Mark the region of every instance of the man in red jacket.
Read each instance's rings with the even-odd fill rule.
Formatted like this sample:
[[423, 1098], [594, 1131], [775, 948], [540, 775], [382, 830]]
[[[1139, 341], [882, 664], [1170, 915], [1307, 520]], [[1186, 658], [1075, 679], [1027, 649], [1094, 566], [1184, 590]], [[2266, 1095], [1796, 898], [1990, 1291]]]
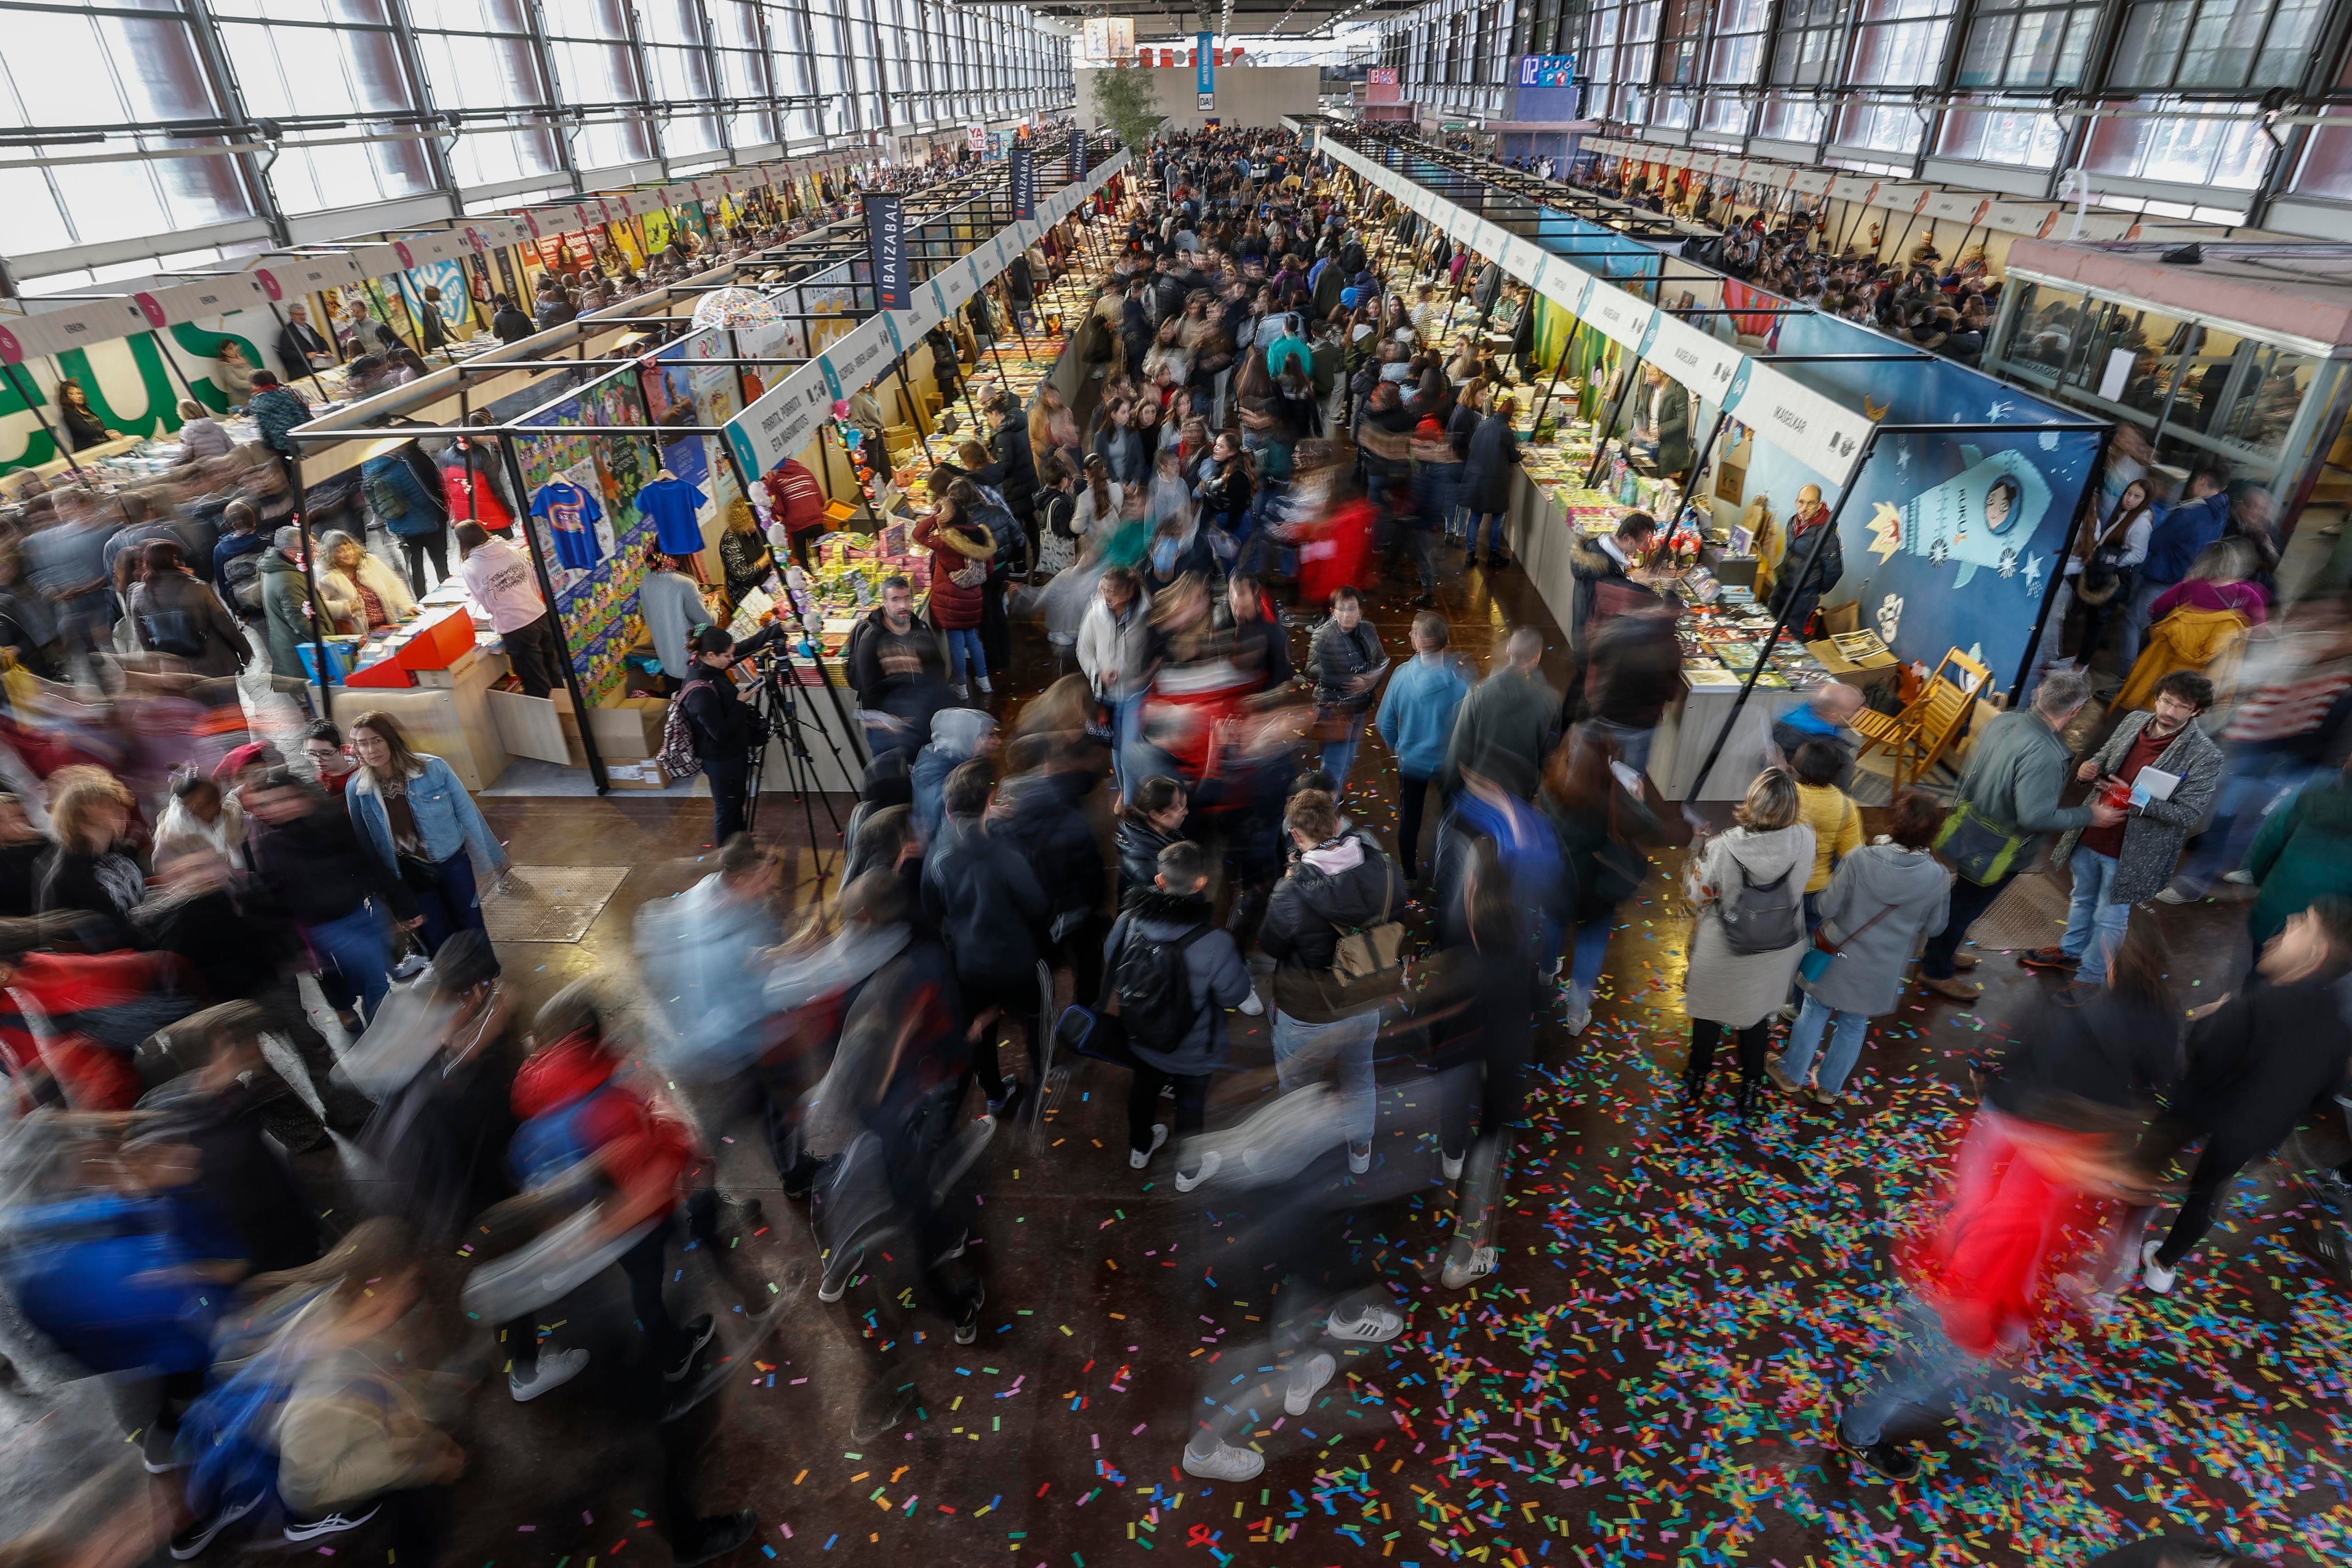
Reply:
[[[715, 1260], [728, 1256], [717, 1235], [717, 1193], [706, 1184], [682, 1194], [688, 1175], [706, 1163], [688, 1129], [669, 1106], [619, 1076], [625, 1062], [606, 1038], [601, 1010], [586, 984], [574, 984], [550, 999], [536, 1018], [535, 1036], [541, 1043], [515, 1076], [511, 1104], [520, 1125], [509, 1151], [515, 1175], [527, 1189], [552, 1182], [567, 1172], [589, 1171], [604, 1189], [601, 1218], [592, 1246], [618, 1240], [650, 1223], [650, 1228], [617, 1261], [629, 1281], [633, 1307], [666, 1383], [682, 1387], [672, 1408], [689, 1403], [704, 1380], [686, 1383], [715, 1333], [714, 1319], [706, 1312], [682, 1327], [671, 1318], [663, 1292], [667, 1250], [682, 1207], [692, 1240], [709, 1245]], [[582, 1347], [541, 1354], [532, 1321], [509, 1325], [509, 1389], [518, 1401], [532, 1399], [575, 1376], [589, 1356]]]
[[813, 471], [795, 458], [787, 458], [764, 477], [763, 482], [770, 498], [772, 511], [784, 527], [793, 556], [805, 570], [810, 566], [808, 551], [813, 541], [826, 531], [826, 495]]
[[2021, 1368], [2064, 1298], [2053, 1286], [2073, 1265], [2098, 1254], [2117, 1210], [2113, 1195], [2130, 1180], [2122, 1152], [2109, 1131], [2080, 1131], [2012, 1117], [1983, 1107], [1954, 1159], [1947, 1208], [1938, 1221], [1898, 1245], [1895, 1262], [1907, 1291], [1902, 1340], [1836, 1421], [1836, 1444], [1887, 1480], [1907, 1480], [1918, 1472], [1917, 1460], [1885, 1438], [1885, 1428], [1906, 1405], [1948, 1415], [1963, 1387], [1999, 1384]]

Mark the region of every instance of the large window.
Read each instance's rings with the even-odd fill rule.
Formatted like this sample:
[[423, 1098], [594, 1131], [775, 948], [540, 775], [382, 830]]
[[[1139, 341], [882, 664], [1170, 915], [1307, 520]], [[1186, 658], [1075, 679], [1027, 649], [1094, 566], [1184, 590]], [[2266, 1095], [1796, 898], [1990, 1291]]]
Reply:
[[[437, 106], [467, 113], [551, 108], [558, 99], [542, 66], [523, 0], [407, 0], [427, 85]], [[542, 126], [520, 130], [468, 123], [450, 156], [460, 187], [477, 187], [554, 173], [562, 167], [562, 147], [554, 132]]]
[[[1930, 84], [1936, 79], [1951, 31], [1954, 0], [1864, 0], [1845, 80], [1875, 88], [1906, 88]], [[1918, 149], [1924, 121], [1920, 110], [1906, 100], [1850, 103], [1840, 114], [1832, 138], [1838, 146], [1862, 151], [1910, 153]]]
[[1961, 55], [1958, 80], [1963, 88], [2043, 89], [2078, 84], [2083, 79], [2101, 7], [2096, 0], [2074, 0], [2063, 4], [2026, 4], [2021, 0], [1979, 0]]
[[421, 103], [383, 0], [210, 0], [245, 103], [251, 114], [275, 120], [342, 121], [324, 143], [284, 150], [271, 168], [270, 177], [283, 210], [304, 213], [409, 195], [432, 188], [435, 177], [415, 113]]
[[2139, 0], [2126, 8], [2108, 82], [2111, 86], [2152, 91], [2242, 89], [2294, 85], [2302, 80], [2310, 65], [2324, 11], [2323, 0]]

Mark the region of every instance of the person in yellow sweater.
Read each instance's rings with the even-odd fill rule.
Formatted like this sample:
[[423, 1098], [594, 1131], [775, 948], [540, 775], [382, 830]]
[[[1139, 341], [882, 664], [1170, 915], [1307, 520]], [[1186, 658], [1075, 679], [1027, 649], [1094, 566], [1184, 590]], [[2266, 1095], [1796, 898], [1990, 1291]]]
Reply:
[[1800, 820], [1814, 830], [1815, 864], [1804, 889], [1804, 913], [1809, 932], [1819, 926], [1818, 896], [1828, 885], [1840, 860], [1864, 844], [1860, 808], [1834, 782], [1846, 761], [1843, 749], [1830, 740], [1813, 739], [1800, 744], [1790, 763], [1799, 782]]

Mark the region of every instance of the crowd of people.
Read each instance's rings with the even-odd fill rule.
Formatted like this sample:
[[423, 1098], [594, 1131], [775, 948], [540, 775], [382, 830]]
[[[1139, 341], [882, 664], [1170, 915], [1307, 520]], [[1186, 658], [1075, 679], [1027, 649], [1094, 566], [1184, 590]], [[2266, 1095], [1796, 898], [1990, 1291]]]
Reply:
[[[217, 541], [192, 539], [184, 507], [59, 498], [18, 521], [0, 605], [16, 631], [0, 721], [0, 1057], [16, 1115], [0, 1152], [14, 1195], [0, 1283], [65, 1363], [103, 1377], [123, 1430], [169, 1497], [156, 1536], [118, 1528], [103, 1547], [110, 1568], [270, 1535], [304, 1545], [368, 1530], [430, 1564], [450, 1540], [449, 1488], [467, 1464], [466, 1396], [530, 1404], [573, 1384], [626, 1415], [658, 1477], [657, 1530], [698, 1564], [751, 1538], [751, 1511], [705, 1512], [715, 1395], [809, 1284], [859, 1350], [865, 1381], [846, 1436], [862, 1447], [917, 1408], [927, 1338], [963, 1346], [1019, 1281], [990, 1278], [991, 1140], [1068, 1103], [1050, 1068], [1125, 1073], [1125, 1171], [1215, 1213], [1226, 1277], [1276, 1286], [1263, 1341], [1203, 1369], [1181, 1457], [1213, 1486], [1265, 1470], [1265, 1418], [1306, 1415], [1344, 1358], [1397, 1340], [1412, 1316], [1353, 1237], [1439, 1193], [1451, 1204], [1433, 1277], [1445, 1290], [1504, 1270], [1503, 1198], [1541, 1034], [1584, 1037], [1664, 843], [1643, 776], [1677, 679], [1676, 605], [1636, 571], [1658, 530], [1640, 513], [1580, 556], [1570, 680], [1533, 625], [1499, 629], [1488, 669], [1434, 609], [1440, 539], [1494, 574], [1503, 554], [1523, 303], [1290, 138], [1259, 130], [1162, 136], [1150, 176], [1083, 220], [1118, 256], [1085, 321], [1071, 324], [1092, 405], [989, 408], [986, 440], [936, 475], [919, 541], [934, 554], [929, 601], [898, 577], [845, 651], [872, 758], [828, 897], [799, 903], [780, 854], [719, 809], [709, 873], [636, 915], [632, 965], [566, 986], [533, 1010], [502, 967], [479, 912], [506, 850], [451, 769], [376, 713], [257, 733], [281, 616], [240, 623], [227, 566], [261, 554], [262, 600], [304, 636], [295, 565], [314, 547], [337, 593], [310, 614], [399, 613], [397, 580], [289, 522], [267, 461], [235, 479]], [[1869, 820], [1853, 795], [1856, 693], [1817, 692], [1774, 728], [1775, 761], [1684, 854], [1683, 1100], [1703, 1131], [1727, 1036], [1743, 1134], [1767, 1089], [1847, 1105], [1873, 1026], [1921, 985], [1973, 1004], [1969, 928], [2045, 847], [2072, 872], [2073, 909], [2057, 944], [2021, 957], [2070, 980], [1972, 1060], [1979, 1101], [1944, 1201], [1898, 1247], [1903, 1327], [1825, 1436], [1894, 1479], [1914, 1474], [1894, 1419], [2000, 1384], [2063, 1313], [2095, 1321], [2134, 1283], [2176, 1289], [2232, 1179], [2277, 1146], [2352, 1060], [2334, 988], [2352, 970], [2352, 784], [2338, 742], [2352, 671], [2341, 607], [2296, 606], [2226, 691], [2207, 670], [2172, 667], [2077, 752], [2092, 680], [2058, 664], [1970, 741], [1953, 800], [1899, 793]], [[2161, 916], [2175, 875], [2252, 882], [2252, 974], [2182, 1023]], [[770, 1277], [736, 1244], [766, 1219], [721, 1185], [715, 1151], [751, 1143], [770, 1163], [820, 1267]], [[687, 651], [696, 689], [679, 696], [707, 768], [741, 763], [740, 661], [724, 631], [698, 632]], [[383, 1173], [364, 1215], [322, 1213], [288, 1154], [344, 1135]], [[470, 514], [456, 531], [478, 599], [529, 611], [512, 550]], [[1034, 615], [1060, 660], [1056, 679], [1021, 700], [992, 684], [1006, 636]], [[1241, 1019], [1265, 1017], [1272, 1097], [1224, 1098]], [[1367, 602], [1415, 602], [1407, 647], [1387, 647]], [[2160, 1240], [2168, 1165], [2190, 1150], [2192, 1173]], [[628, 1305], [600, 1307], [587, 1282], [617, 1267]], [[1369, 730], [1396, 763], [1393, 786], [1360, 764]]]

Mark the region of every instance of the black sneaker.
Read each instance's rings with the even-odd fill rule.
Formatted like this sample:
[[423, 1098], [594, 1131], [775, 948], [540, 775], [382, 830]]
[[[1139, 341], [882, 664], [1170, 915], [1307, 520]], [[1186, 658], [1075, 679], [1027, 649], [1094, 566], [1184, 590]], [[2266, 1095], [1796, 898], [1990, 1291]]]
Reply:
[[877, 1384], [862, 1398], [852, 1420], [851, 1440], [861, 1447], [898, 1424], [915, 1405], [917, 1395], [915, 1384], [894, 1385]]
[[267, 1492], [257, 1492], [245, 1499], [226, 1502], [208, 1517], [194, 1521], [173, 1537], [169, 1544], [169, 1553], [174, 1561], [190, 1561], [204, 1552], [223, 1531], [258, 1510], [267, 1497]]
[[686, 1540], [673, 1544], [673, 1557], [677, 1568], [690, 1568], [713, 1560], [747, 1543], [757, 1531], [757, 1515], [754, 1510], [747, 1509], [697, 1521]]
[[690, 1342], [682, 1356], [674, 1364], [664, 1367], [663, 1375], [666, 1382], [676, 1383], [686, 1377], [693, 1369], [696, 1359], [715, 1336], [715, 1320], [710, 1314], [705, 1314], [685, 1326], [683, 1332]]
[[289, 1518], [283, 1528], [284, 1538], [290, 1542], [301, 1542], [356, 1529], [372, 1520], [381, 1509], [378, 1504], [355, 1513], [340, 1510], [309, 1520]]
[[1860, 1460], [1870, 1469], [1885, 1479], [1898, 1482], [1910, 1480], [1917, 1474], [1919, 1467], [1916, 1458], [1882, 1439], [1868, 1445], [1856, 1445], [1848, 1438], [1840, 1421], [1834, 1426], [1836, 1445], [1842, 1451]]

